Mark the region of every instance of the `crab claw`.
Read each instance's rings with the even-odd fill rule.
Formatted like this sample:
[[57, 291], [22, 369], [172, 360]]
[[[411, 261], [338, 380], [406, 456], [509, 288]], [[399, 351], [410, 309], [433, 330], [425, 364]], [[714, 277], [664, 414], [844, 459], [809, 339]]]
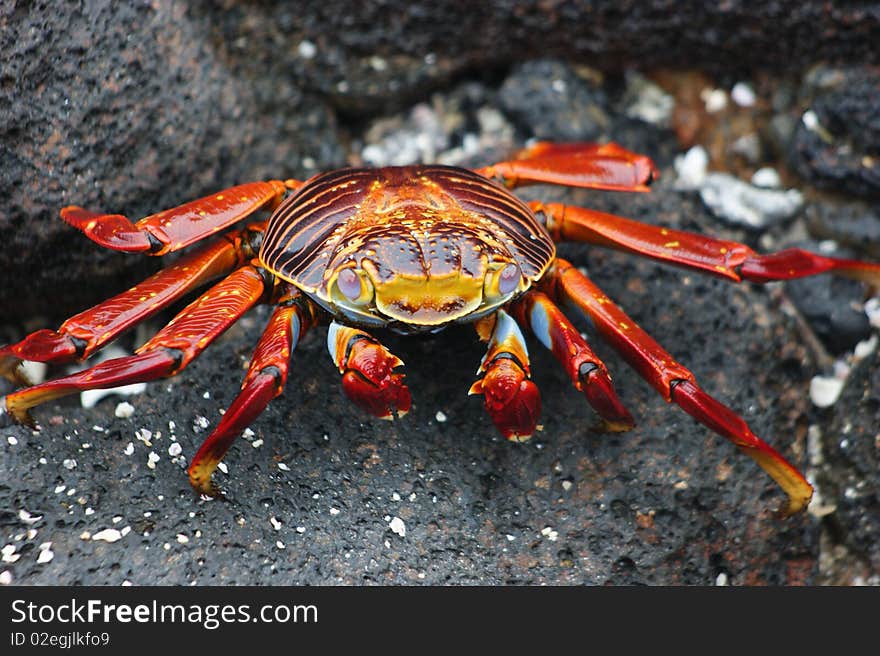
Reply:
[[369, 413], [382, 419], [390, 420], [396, 417], [400, 418], [406, 415], [411, 406], [411, 396], [408, 388], [403, 381], [405, 375], [397, 373], [387, 373], [374, 379], [366, 376], [361, 369], [349, 369], [342, 377], [343, 390], [351, 401]]
[[504, 437], [514, 442], [525, 442], [531, 437], [535, 430], [540, 413], [540, 393], [537, 387], [527, 376], [524, 370], [512, 357], [500, 357], [490, 364], [484, 377], [474, 382], [469, 391], [470, 395], [483, 394], [486, 409], [495, 425]]
[[342, 376], [343, 390], [350, 400], [367, 412], [377, 417], [388, 420], [404, 417], [412, 405], [410, 391], [403, 381], [405, 375], [393, 371], [405, 363], [365, 332], [333, 322], [328, 332], [328, 347]]

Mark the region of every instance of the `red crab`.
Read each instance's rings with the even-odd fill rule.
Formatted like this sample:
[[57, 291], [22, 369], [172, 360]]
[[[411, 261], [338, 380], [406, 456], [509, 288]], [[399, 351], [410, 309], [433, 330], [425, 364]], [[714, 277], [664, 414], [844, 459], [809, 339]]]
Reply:
[[121, 333], [216, 277], [221, 280], [191, 303], [133, 355], [109, 360], [77, 373], [12, 392], [0, 404], [16, 420], [33, 425], [29, 407], [80, 390], [109, 387], [175, 375], [256, 303], [275, 307], [254, 352], [240, 392], [187, 469], [192, 486], [201, 493], [214, 493], [211, 475], [233, 441], [284, 388], [292, 352], [301, 336], [319, 322], [329, 322], [328, 346], [348, 397], [369, 413], [384, 418], [407, 413], [411, 395], [398, 368], [403, 363], [365, 329], [386, 328], [402, 333], [435, 332], [454, 322], [472, 323], [488, 347], [471, 394], [483, 394], [487, 411], [502, 434], [513, 441], [526, 441], [536, 427], [541, 397], [531, 378], [523, 327], [551, 351], [610, 431], [624, 431], [635, 423], [615, 393], [608, 370], [556, 304], [564, 301], [582, 310], [598, 331], [659, 393], [753, 458], [788, 493], [787, 514], [804, 509], [812, 496], [812, 486], [777, 451], [753, 434], [742, 418], [700, 388], [691, 373], [638, 326], [574, 265], [556, 256], [555, 242], [573, 240], [613, 248], [734, 281], [768, 282], [830, 272], [880, 285], [880, 265], [825, 257], [795, 248], [762, 256], [742, 244], [654, 226], [580, 207], [521, 201], [508, 190], [535, 182], [620, 191], [646, 191], [657, 173], [651, 159], [615, 145], [538, 143], [524, 150], [513, 159], [475, 170], [433, 165], [335, 170], [306, 180], [253, 181], [133, 222], [123, 216], [94, 213], [75, 206], [62, 209], [61, 217], [103, 247], [160, 256], [201, 241], [262, 211], [272, 212], [267, 219], [244, 224], [186, 254], [140, 284], [67, 320], [57, 331], [42, 329], [0, 350], [0, 374], [24, 385], [16, 367], [23, 360], [59, 363], [86, 358]]

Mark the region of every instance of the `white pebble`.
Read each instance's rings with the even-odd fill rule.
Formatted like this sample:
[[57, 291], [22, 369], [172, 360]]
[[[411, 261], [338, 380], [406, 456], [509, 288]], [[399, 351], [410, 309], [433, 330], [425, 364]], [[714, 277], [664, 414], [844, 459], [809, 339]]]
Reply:
[[305, 59], [311, 59], [315, 57], [317, 53], [317, 46], [312, 42], [308, 40], [302, 40], [297, 47], [297, 52], [299, 56]]
[[271, 524], [276, 531], [280, 530], [282, 526], [282, 523], [273, 516], [271, 516], [269, 520]]
[[75, 459], [65, 459], [62, 463], [62, 464], [66, 469], [71, 470], [75, 469], [77, 465], [77, 463]]
[[875, 328], [880, 328], [880, 297], [872, 297], [866, 301], [864, 308], [869, 320], [870, 325]]
[[707, 173], [709, 158], [707, 151], [701, 146], [697, 145], [692, 147], [685, 153], [676, 157], [674, 162], [674, 166], [677, 176], [675, 183], [675, 188], [683, 190], [691, 190], [699, 188], [705, 180]]
[[177, 534], [176, 538], [178, 543], [185, 544], [189, 542], [189, 538], [187, 535], [180, 533], [182, 534]]
[[80, 393], [80, 402], [83, 408], [89, 408], [93, 407], [103, 398], [114, 394], [127, 396], [139, 394], [146, 390], [146, 383], [134, 383], [114, 388], [86, 390]]
[[405, 537], [406, 533], [406, 528], [403, 520], [396, 516], [391, 519], [389, 523], [389, 527], [393, 532], [401, 537]]
[[169, 456], [174, 457], [179, 456], [182, 452], [182, 447], [179, 442], [175, 442], [171, 444], [168, 450]]
[[7, 437], [7, 441], [10, 445], [14, 446], [18, 444], [18, 439], [14, 436], [11, 435]]
[[283, 471], [290, 471], [290, 470], [289, 466], [282, 462], [278, 462], [278, 468]]
[[756, 96], [755, 92], [750, 85], [744, 82], [737, 82], [731, 90], [731, 98], [736, 104], [742, 107], [753, 107], [756, 101]]
[[550, 527], [549, 526], [542, 529], [541, 534], [546, 537], [551, 541], [556, 541], [558, 538], [558, 532]]
[[11, 571], [5, 569], [0, 575], [0, 585], [10, 585], [13, 580]]
[[878, 345], [878, 337], [876, 334], [872, 334], [870, 338], [866, 340], [859, 341], [854, 348], [853, 356], [856, 361], [862, 360], [875, 351]]
[[306, 528], [303, 526], [297, 526], [295, 530], [296, 530], [297, 533], [302, 534], [306, 531]]
[[152, 439], [152, 432], [145, 428], [141, 428], [135, 432], [136, 439], [144, 443], [148, 447], [152, 446], [151, 437]]
[[[118, 529], [108, 528], [91, 535], [91, 539], [94, 541], [104, 541], [110, 543], [116, 542], [122, 538], [122, 534]], [[88, 533], [84, 533], [85, 536]]]
[[437, 411], [435, 418], [437, 422], [441, 423], [446, 422], [447, 418], [446, 414], [441, 411]]
[[330, 508], [329, 511], [330, 515], [334, 516], [339, 514], [340, 513], [339, 509], [335, 508]]
[[251, 444], [253, 448], [258, 448], [263, 445], [264, 441], [261, 439], [256, 439], [258, 440], [254, 440]]
[[399, 493], [395, 492], [393, 493], [392, 494], [392, 501], [393, 501], [397, 502], [401, 500]]
[[701, 199], [714, 215], [731, 223], [754, 228], [762, 228], [775, 224], [792, 217], [800, 211], [804, 203], [803, 195], [795, 189], [786, 190], [758, 188], [740, 180], [728, 173], [709, 173], [700, 188]]
[[728, 95], [723, 89], [712, 89], [706, 88], [701, 91], [700, 96], [704, 103], [705, 109], [708, 113], [716, 113], [724, 110], [727, 106], [727, 101]]
[[31, 515], [28, 511], [24, 509], [20, 509], [18, 515], [19, 519], [23, 522], [27, 524], [34, 524], [42, 519], [42, 515]]
[[781, 179], [778, 172], [773, 167], [762, 167], [755, 171], [751, 178], [751, 183], [756, 187], [777, 189], [781, 187]]
[[134, 451], [134, 446], [132, 442], [129, 442], [125, 448], [124, 450], [124, 454], [128, 456], [132, 455]]
[[809, 391], [811, 400], [816, 407], [825, 408], [832, 406], [838, 399], [842, 391], [844, 384], [843, 380], [833, 377], [816, 376], [811, 379]]
[[27, 380], [36, 385], [44, 381], [48, 367], [47, 363], [33, 361], [23, 360], [19, 366], [19, 371]]
[[228, 474], [228, 466], [224, 463], [226, 462], [221, 462], [219, 463], [218, 463], [217, 467], [222, 473], [227, 474]]
[[38, 555], [37, 559], [37, 563], [42, 564], [50, 562], [54, 557], [54, 552], [50, 549], [41, 549]]
[[729, 584], [727, 575], [723, 571], [717, 575], [715, 582], [715, 586], [728, 586]]
[[15, 553], [16, 549], [15, 545], [11, 544], [6, 544], [0, 551], [0, 555], [2, 555], [2, 562], [15, 563], [21, 556]]
[[134, 406], [127, 402], [123, 401], [116, 406], [115, 411], [115, 416], [119, 418], [129, 418], [133, 415], [135, 410]]
[[155, 469], [156, 463], [160, 461], [161, 457], [154, 452], [152, 450], [148, 455], [147, 467], [150, 469]]
[[280, 541], [276, 541], [276, 547], [279, 549], [285, 549], [285, 545], [282, 541], [278, 540]]

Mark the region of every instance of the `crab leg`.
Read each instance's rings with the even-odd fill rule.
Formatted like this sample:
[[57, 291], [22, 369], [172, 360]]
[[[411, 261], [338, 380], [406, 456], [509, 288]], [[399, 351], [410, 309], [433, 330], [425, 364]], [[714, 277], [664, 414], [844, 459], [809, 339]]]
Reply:
[[22, 360], [27, 360], [59, 364], [85, 358], [134, 325], [148, 318], [208, 281], [231, 271], [252, 255], [247, 244], [246, 233], [255, 230], [257, 226], [250, 226], [247, 230], [232, 232], [221, 239], [184, 256], [132, 288], [68, 319], [56, 331], [44, 329], [32, 333], [18, 343], [0, 348], [0, 374], [17, 384], [28, 384], [15, 371]]
[[498, 179], [510, 189], [531, 184], [546, 183], [585, 188], [626, 191], [647, 191], [649, 183], [658, 177], [658, 172], [650, 158], [627, 150], [614, 143], [601, 144], [581, 143], [558, 144], [550, 142], [539, 142], [519, 152], [515, 159], [474, 170], [487, 178]]
[[540, 342], [550, 350], [563, 367], [577, 389], [583, 393], [586, 399], [603, 419], [603, 429], [616, 432], [630, 430], [634, 424], [633, 418], [618, 398], [605, 365], [592, 350], [577, 330], [545, 293], [531, 290], [513, 308], [514, 315], [521, 324], [528, 324]]
[[109, 388], [137, 382], [144, 382], [178, 373], [207, 346], [258, 301], [265, 291], [262, 275], [252, 266], [245, 266], [235, 271], [185, 308], [155, 336], [138, 349], [135, 355], [111, 359], [79, 372], [11, 393], [5, 397], [5, 408], [18, 422], [35, 425], [27, 410], [37, 404], [79, 391], [100, 388]]
[[495, 425], [504, 437], [514, 442], [525, 442], [533, 435], [540, 413], [540, 393], [537, 387], [530, 379], [528, 351], [522, 334], [515, 320], [502, 309], [478, 323], [477, 330], [481, 337], [488, 342], [488, 349], [476, 374], [484, 374], [468, 389], [471, 395], [484, 394], [484, 404]]
[[302, 183], [295, 180], [272, 180], [242, 184], [162, 212], [148, 216], [134, 223], [123, 215], [95, 213], [76, 206], [69, 206], [61, 209], [61, 218], [100, 245], [115, 250], [129, 252], [145, 252], [151, 255], [161, 255], [175, 251], [224, 229], [262, 209], [273, 209], [279, 205], [287, 189], [297, 189]]
[[343, 390], [350, 400], [367, 412], [377, 417], [390, 420], [396, 417], [403, 417], [411, 407], [410, 391], [403, 381], [404, 374], [394, 373], [394, 369], [405, 364], [369, 334], [359, 329], [348, 327], [333, 321], [329, 327], [327, 339], [328, 349], [342, 377]]
[[314, 323], [314, 313], [312, 307], [297, 290], [291, 287], [280, 299], [254, 351], [249, 368], [238, 394], [208, 438], [204, 441], [193, 458], [188, 469], [190, 483], [198, 493], [215, 496], [217, 490], [211, 479], [213, 472], [234, 441], [263, 411], [271, 400], [282, 392], [287, 378], [291, 354], [299, 340]]
[[648, 257], [666, 263], [700, 271], [738, 282], [744, 280], [760, 283], [776, 280], [786, 280], [829, 272], [838, 275], [864, 281], [876, 288], [880, 288], [880, 264], [876, 264], [823, 256], [795, 248], [769, 254], [758, 254], [747, 246], [736, 242], [716, 239], [689, 232], [658, 227], [617, 216], [583, 208], [553, 203], [531, 202], [530, 207], [537, 213], [543, 213], [549, 231], [556, 240], [582, 241]]
[[560, 259], [557, 264], [554, 281], [558, 295], [580, 308], [592, 321], [595, 327], [624, 358], [669, 402], [673, 401], [702, 424], [731, 441], [741, 450], [755, 460], [780, 486], [788, 494], [788, 503], [782, 514], [789, 515], [806, 508], [812, 496], [812, 488], [796, 468], [765, 442], [753, 434], [742, 418], [701, 389], [697, 384], [692, 373], [680, 364], [621, 310], [591, 281], [568, 262]]

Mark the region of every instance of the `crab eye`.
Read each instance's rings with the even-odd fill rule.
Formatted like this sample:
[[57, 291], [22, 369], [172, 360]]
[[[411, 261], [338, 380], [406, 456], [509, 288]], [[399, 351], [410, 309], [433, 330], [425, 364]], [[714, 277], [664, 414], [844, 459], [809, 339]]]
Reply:
[[372, 297], [372, 287], [367, 279], [351, 268], [345, 268], [340, 271], [337, 277], [336, 286], [339, 292], [351, 302], [359, 304], [366, 304]]
[[516, 289], [519, 283], [519, 269], [516, 265], [511, 263], [504, 267], [498, 275], [498, 290], [501, 295], [507, 295]]

